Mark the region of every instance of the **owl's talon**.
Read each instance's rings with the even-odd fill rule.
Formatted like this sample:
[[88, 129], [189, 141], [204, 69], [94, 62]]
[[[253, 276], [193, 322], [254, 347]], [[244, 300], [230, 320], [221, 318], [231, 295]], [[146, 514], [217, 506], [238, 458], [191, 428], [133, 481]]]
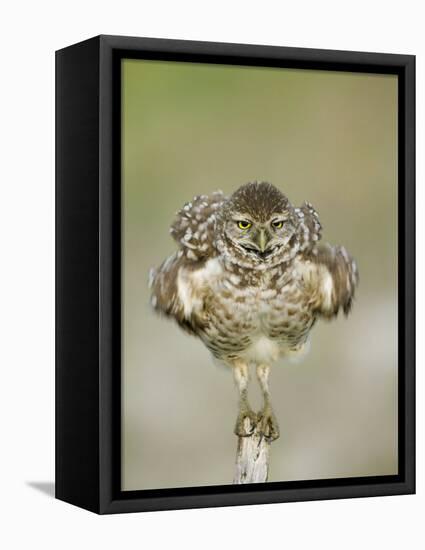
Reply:
[[234, 431], [235, 434], [240, 437], [248, 437], [252, 435], [255, 430], [258, 420], [257, 415], [254, 411], [250, 410], [243, 410], [238, 415]]
[[259, 415], [258, 422], [258, 427], [261, 434], [266, 438], [271, 441], [278, 439], [280, 435], [280, 431], [278, 423], [276, 418], [271, 408], [266, 407]]

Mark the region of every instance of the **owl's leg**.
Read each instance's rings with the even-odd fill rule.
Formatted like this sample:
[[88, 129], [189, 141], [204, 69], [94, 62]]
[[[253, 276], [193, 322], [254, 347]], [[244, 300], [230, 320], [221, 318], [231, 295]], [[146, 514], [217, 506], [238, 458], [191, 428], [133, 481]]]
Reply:
[[243, 437], [250, 436], [254, 431], [257, 421], [257, 415], [251, 408], [248, 401], [248, 390], [249, 374], [248, 367], [243, 361], [236, 361], [233, 366], [234, 379], [239, 392], [239, 410], [234, 431], [236, 435]]
[[259, 419], [258, 423], [260, 430], [267, 439], [274, 440], [280, 436], [279, 426], [272, 407], [269, 386], [268, 382], [270, 370], [269, 365], [257, 365], [256, 372], [262, 391], [264, 400], [263, 410], [259, 414]]

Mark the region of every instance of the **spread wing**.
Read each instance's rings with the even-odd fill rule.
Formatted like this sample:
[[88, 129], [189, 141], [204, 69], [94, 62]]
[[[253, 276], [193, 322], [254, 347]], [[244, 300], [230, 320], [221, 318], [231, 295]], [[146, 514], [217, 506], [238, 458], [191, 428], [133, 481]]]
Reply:
[[326, 244], [313, 246], [303, 257], [303, 276], [304, 282], [311, 297], [310, 302], [315, 311], [324, 317], [329, 318], [336, 316], [341, 307], [346, 316], [350, 312], [359, 278], [357, 265], [353, 258], [348, 254], [344, 247]]
[[310, 203], [304, 202], [302, 206], [294, 210], [299, 219], [299, 233], [300, 251], [310, 252], [321, 238], [321, 232], [322, 228], [317, 211], [313, 207]]
[[177, 214], [175, 219], [170, 228], [170, 233], [178, 244], [178, 250], [163, 262], [159, 268], [151, 270], [149, 283], [151, 290], [151, 304], [157, 312], [173, 318], [186, 330], [193, 332], [195, 314], [201, 307], [198, 288], [201, 278], [195, 275], [200, 274], [208, 261], [218, 255], [214, 243], [215, 220], [217, 211], [226, 199], [220, 190], [210, 195], [197, 196], [190, 202], [185, 204]]
[[195, 196], [191, 202], [185, 204], [181, 210], [177, 213], [176, 218], [170, 229], [170, 233], [179, 245], [187, 259], [195, 261], [209, 258], [216, 254], [214, 243], [214, 229], [217, 210], [222, 206], [226, 199], [221, 191], [218, 191], [209, 196], [205, 195]]

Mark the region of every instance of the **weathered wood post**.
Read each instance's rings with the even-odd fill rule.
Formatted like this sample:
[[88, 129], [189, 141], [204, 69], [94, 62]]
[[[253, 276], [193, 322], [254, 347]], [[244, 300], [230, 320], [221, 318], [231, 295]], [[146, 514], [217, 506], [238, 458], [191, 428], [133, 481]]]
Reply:
[[247, 433], [252, 432], [250, 436], [238, 436], [238, 442], [236, 458], [234, 479], [233, 484], [255, 483], [266, 482], [268, 478], [269, 468], [270, 447], [271, 441], [260, 432], [257, 426], [253, 429], [251, 422], [249, 418], [245, 418], [245, 426]]

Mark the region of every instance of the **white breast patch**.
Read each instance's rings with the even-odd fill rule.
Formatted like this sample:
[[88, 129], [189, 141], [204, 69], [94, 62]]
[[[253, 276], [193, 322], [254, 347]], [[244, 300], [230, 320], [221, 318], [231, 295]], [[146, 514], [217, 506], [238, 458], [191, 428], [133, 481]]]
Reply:
[[259, 335], [258, 337], [254, 338], [252, 343], [244, 352], [244, 360], [258, 364], [270, 364], [278, 359], [281, 351], [277, 342], [273, 341], [264, 335]]
[[242, 357], [245, 361], [253, 363], [257, 365], [262, 364], [271, 365], [281, 357], [283, 357], [293, 363], [298, 363], [308, 352], [310, 348], [310, 341], [309, 339], [302, 345], [294, 349], [283, 343], [274, 341], [264, 335], [260, 335], [253, 340], [252, 343], [243, 353]]
[[321, 280], [321, 287], [323, 298], [323, 307], [326, 309], [330, 309], [332, 304], [332, 300], [333, 284], [332, 276], [327, 268], [323, 267], [321, 275], [322, 275]]
[[177, 290], [179, 299], [182, 305], [185, 317], [188, 318], [198, 309], [202, 308], [201, 291], [202, 287], [207, 284], [212, 285], [215, 279], [220, 276], [223, 270], [220, 261], [216, 258], [208, 260], [203, 268], [193, 271], [183, 268], [179, 270], [177, 281]]

